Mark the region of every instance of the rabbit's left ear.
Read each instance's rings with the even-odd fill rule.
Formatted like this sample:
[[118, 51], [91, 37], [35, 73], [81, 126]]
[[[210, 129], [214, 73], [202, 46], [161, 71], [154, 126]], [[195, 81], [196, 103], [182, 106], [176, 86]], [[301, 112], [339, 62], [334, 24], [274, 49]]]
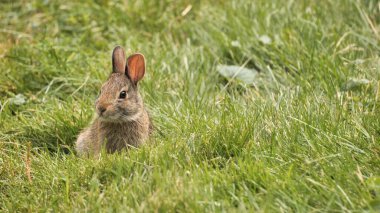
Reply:
[[125, 68], [126, 64], [126, 63], [125, 53], [122, 47], [118, 46], [116, 46], [113, 51], [112, 56], [112, 62], [113, 72], [116, 73], [124, 73]]
[[131, 55], [127, 60], [127, 66], [125, 67], [125, 71], [128, 76], [133, 83], [135, 84], [142, 79], [145, 73], [145, 59], [143, 55], [139, 53], [138, 53]]

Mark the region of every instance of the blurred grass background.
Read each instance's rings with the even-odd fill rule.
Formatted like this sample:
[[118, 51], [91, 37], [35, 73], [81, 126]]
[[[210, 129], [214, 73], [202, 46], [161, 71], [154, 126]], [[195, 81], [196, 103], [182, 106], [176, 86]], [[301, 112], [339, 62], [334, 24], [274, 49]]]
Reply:
[[[0, 145], [0, 210], [5, 212], [24, 211], [146, 211], [206, 212], [213, 211], [313, 212], [379, 210], [380, 203], [379, 72], [380, 5], [378, 1], [365, 0], [285, 1], [278, 0], [186, 1], [165, 0], [161, 1], [139, 0], [134, 1], [88, 0], [80, 1], [17, 0], [0, 2]], [[125, 47], [128, 53], [142, 52], [147, 60], [147, 73], [140, 86], [144, 100], [152, 115], [157, 129], [149, 144], [141, 148], [116, 155], [102, 155], [101, 159], [82, 159], [75, 156], [73, 145], [77, 135], [92, 119], [94, 102], [101, 84], [111, 71], [111, 51], [116, 44]], [[234, 65], [258, 70], [255, 86], [245, 84], [237, 79], [226, 79], [218, 74], [218, 65]]]

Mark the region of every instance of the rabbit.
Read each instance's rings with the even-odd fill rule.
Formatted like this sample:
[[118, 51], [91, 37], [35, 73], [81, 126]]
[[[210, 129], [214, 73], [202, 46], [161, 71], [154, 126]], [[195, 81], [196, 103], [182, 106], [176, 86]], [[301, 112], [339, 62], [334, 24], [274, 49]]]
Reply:
[[152, 125], [150, 117], [144, 106], [142, 98], [139, 93], [138, 88], [138, 82], [144, 77], [145, 71], [145, 59], [143, 55], [139, 53], [133, 54], [126, 59], [124, 50], [119, 46], [114, 48], [112, 55], [112, 72], [106, 82], [102, 85], [100, 93], [95, 103], [96, 113], [96, 117], [92, 124], [80, 133], [76, 142], [76, 150], [79, 155], [98, 155], [101, 151], [102, 147], [105, 147], [107, 153], [114, 153], [130, 146], [137, 147], [143, 144], [149, 137], [152, 131]]

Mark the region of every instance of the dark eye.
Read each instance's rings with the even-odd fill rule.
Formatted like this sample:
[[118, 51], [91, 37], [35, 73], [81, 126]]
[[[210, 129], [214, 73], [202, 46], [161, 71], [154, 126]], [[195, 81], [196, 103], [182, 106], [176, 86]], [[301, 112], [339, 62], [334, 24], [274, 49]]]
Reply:
[[120, 91], [119, 98], [120, 99], [125, 99], [127, 95], [126, 91], [122, 91], [121, 93]]

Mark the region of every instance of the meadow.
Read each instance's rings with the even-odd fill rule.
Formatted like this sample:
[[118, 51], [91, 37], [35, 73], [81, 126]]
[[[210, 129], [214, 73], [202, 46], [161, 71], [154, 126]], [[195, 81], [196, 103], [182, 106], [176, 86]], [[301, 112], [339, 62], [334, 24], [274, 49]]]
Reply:
[[[305, 212], [325, 212], [380, 211], [380, 199], [380, 2], [369, 0], [327, 0], [319, 1], [297, 0], [233, 0], [229, 1], [171, 0], [118, 0], [82, 0], [5, 0], [0, 3], [0, 212], [7, 212]], [[141, 51], [147, 60], [146, 75], [139, 85], [145, 103], [154, 121], [155, 131], [148, 143], [141, 147], [110, 155], [103, 153], [98, 159], [77, 157], [73, 147], [78, 134], [94, 117], [94, 102], [101, 86], [111, 71], [111, 51], [117, 45], [123, 46], [129, 54]], [[250, 83], [237, 74], [227, 77], [221, 75], [219, 68], [224, 65], [237, 66], [255, 73]]]

